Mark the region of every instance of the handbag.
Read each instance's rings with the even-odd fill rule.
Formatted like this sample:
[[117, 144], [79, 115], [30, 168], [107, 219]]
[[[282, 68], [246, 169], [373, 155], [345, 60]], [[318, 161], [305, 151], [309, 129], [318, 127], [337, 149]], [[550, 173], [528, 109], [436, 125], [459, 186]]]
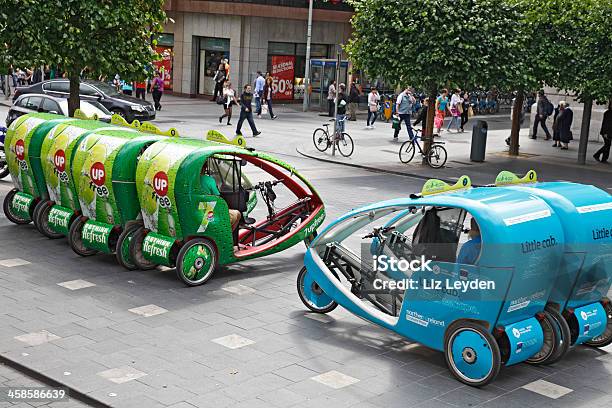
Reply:
[[462, 114], [463, 112], [463, 105], [460, 101], [458, 104], [457, 102], [456, 108], [459, 114]]
[[266, 114], [268, 113], [268, 108], [267, 104], [262, 104], [261, 109], [261, 114], [265, 115]]
[[395, 130], [401, 130], [401, 122], [399, 118], [395, 117], [393, 117], [392, 120], [392, 128]]
[[470, 118], [474, 116], [474, 113], [473, 108], [474, 107], [470, 106], [468, 108], [468, 117]]
[[219, 95], [216, 100], [216, 103], [220, 105], [221, 105], [225, 104], [225, 100], [223, 99], [227, 99], [222, 95]]

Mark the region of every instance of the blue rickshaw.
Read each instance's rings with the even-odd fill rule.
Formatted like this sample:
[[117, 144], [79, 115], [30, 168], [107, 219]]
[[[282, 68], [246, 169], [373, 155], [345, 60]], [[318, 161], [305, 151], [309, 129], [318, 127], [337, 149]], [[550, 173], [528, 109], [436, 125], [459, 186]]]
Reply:
[[[567, 338], [560, 328], [564, 319], [559, 314], [577, 295], [567, 295], [563, 307], [550, 307], [551, 300], [556, 298], [553, 288], [559, 279], [562, 261], [567, 258], [565, 213], [543, 197], [544, 189], [539, 193], [513, 185], [473, 188], [468, 177], [463, 176], [453, 187], [439, 180], [429, 180], [418, 195], [373, 204], [350, 212], [331, 224], [310, 244], [305, 257], [305, 265], [298, 277], [298, 292], [304, 304], [313, 312], [328, 313], [339, 304], [358, 316], [431, 348], [444, 352], [448, 367], [457, 379], [470, 386], [481, 386], [493, 381], [502, 365], [508, 366], [525, 361], [536, 364], [546, 364], [560, 358], [566, 350]], [[592, 342], [604, 334], [605, 321], [596, 328], [586, 328]], [[598, 276], [605, 275], [600, 260], [593, 260]], [[598, 296], [604, 288], [603, 282], [594, 292], [590, 300]], [[585, 330], [578, 324], [574, 343]], [[602, 297], [588, 304], [596, 309]], [[595, 320], [593, 313], [586, 312], [587, 318]]]

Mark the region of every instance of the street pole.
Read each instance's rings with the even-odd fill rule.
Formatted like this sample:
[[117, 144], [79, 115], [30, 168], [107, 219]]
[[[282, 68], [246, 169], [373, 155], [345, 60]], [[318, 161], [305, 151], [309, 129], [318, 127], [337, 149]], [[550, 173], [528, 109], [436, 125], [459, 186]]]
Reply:
[[339, 86], [340, 76], [340, 67], [341, 63], [342, 51], [341, 45], [337, 44], [337, 51], [336, 70], [335, 77], [336, 91], [334, 109], [334, 118], [333, 116], [334, 124], [334, 131], [332, 139], [332, 156], [335, 156], [336, 144], [337, 140], [336, 139], [336, 135], [338, 123], [337, 121], [338, 109]]
[[307, 112], [309, 103], [310, 69], [311, 44], [312, 28], [312, 22], [313, 6], [314, 0], [309, 0], [308, 24], [307, 33], [306, 58], [304, 82], [303, 112]]

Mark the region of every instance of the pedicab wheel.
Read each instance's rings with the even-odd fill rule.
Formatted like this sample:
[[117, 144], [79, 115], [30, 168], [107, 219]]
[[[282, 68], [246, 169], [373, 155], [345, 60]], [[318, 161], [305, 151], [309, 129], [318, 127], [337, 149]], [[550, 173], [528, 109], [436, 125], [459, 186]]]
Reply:
[[414, 144], [412, 141], [408, 140], [401, 145], [399, 152], [399, 156], [400, 162], [404, 163], [405, 164], [409, 163], [413, 158], [415, 153], [415, 149]]
[[569, 347], [570, 339], [570, 332], [566, 320], [552, 307], [548, 306], [543, 313], [542, 318], [539, 322], [543, 331], [544, 338], [542, 348], [535, 354], [525, 361], [534, 365], [547, 365], [555, 363], [565, 355]]
[[324, 152], [329, 146], [327, 133], [324, 129], [320, 128], [317, 128], [313, 133], [313, 142], [316, 149], [322, 152]]
[[297, 282], [297, 288], [299, 296], [304, 305], [311, 311], [324, 314], [332, 311], [339, 305], [330, 297], [329, 297], [315, 281], [311, 279], [307, 272], [306, 267], [302, 267], [298, 275]]
[[590, 340], [584, 343], [587, 346], [600, 348], [612, 344], [612, 303], [609, 299], [605, 298], [602, 302], [605, 311], [607, 316], [607, 323], [605, 331], [601, 335]]
[[134, 262], [131, 257], [130, 250], [130, 243], [134, 234], [143, 224], [136, 222], [128, 222], [118, 238], [116, 246], [116, 257], [119, 264], [125, 268], [129, 270], [134, 270], [138, 268], [138, 267]]
[[148, 232], [143, 226], [139, 226], [133, 234], [129, 243], [129, 255], [132, 261], [137, 268], [143, 270], [149, 270], [154, 268], [158, 265], [150, 261], [145, 258], [142, 252], [143, 242]]
[[18, 215], [12, 212], [11, 204], [14, 197], [19, 190], [15, 189], [10, 190], [8, 194], [5, 197], [3, 204], [3, 209], [4, 213], [8, 220], [15, 224], [21, 225], [30, 223], [32, 219], [26, 219], [22, 218]]
[[32, 220], [39, 232], [48, 238], [52, 239], [56, 239], [64, 237], [64, 234], [56, 232], [50, 228], [48, 224], [49, 216], [52, 207], [52, 203], [45, 200], [41, 200], [34, 209], [33, 214]]
[[482, 324], [468, 321], [461, 321], [452, 323], [446, 332], [444, 342], [445, 357], [449, 370], [458, 380], [468, 385], [478, 387], [486, 385], [495, 379], [501, 367], [501, 356], [499, 347], [494, 337]]
[[218, 254], [215, 246], [208, 238], [196, 238], [187, 242], [180, 250], [177, 258], [176, 267], [176, 271], [179, 278], [188, 286], [197, 286], [206, 283], [213, 275], [218, 263]]
[[70, 246], [75, 253], [79, 255], [84, 257], [93, 255], [98, 251], [86, 248], [83, 243], [82, 238], [82, 230], [84, 225], [87, 220], [85, 217], [79, 217], [72, 222], [69, 230], [68, 239]]
[[447, 151], [443, 146], [439, 145], [435, 145], [431, 147], [427, 156], [427, 160], [429, 164], [432, 168], [440, 168], [444, 166], [447, 160]]
[[337, 142], [337, 146], [339, 151], [342, 156], [347, 157], [351, 156], [354, 150], [354, 145], [353, 140], [350, 135], [346, 133], [342, 133], [342, 135]]

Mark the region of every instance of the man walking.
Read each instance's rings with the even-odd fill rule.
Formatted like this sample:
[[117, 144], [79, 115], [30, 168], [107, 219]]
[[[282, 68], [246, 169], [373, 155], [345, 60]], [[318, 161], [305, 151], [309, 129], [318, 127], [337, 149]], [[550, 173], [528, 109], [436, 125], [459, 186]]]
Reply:
[[254, 84], [254, 95], [256, 106], [256, 113], [258, 118], [261, 118], [261, 114], [262, 108], [261, 100], [263, 95], [263, 91], [265, 84], [265, 80], [261, 71], [257, 71], [257, 77]]
[[612, 99], [609, 103], [608, 108], [605, 112], [603, 118], [602, 125], [600, 133], [602, 135], [604, 143], [603, 147], [598, 150], [593, 156], [596, 161], [603, 163], [607, 163], [610, 153], [612, 142]]
[[359, 96], [360, 94], [358, 89], [355, 83], [353, 82], [350, 87], [349, 98], [349, 116], [348, 120], [352, 121], [356, 121], [356, 115], [357, 107], [359, 100]]
[[414, 139], [414, 136], [411, 125], [410, 120], [413, 106], [416, 101], [413, 95], [410, 87], [406, 87], [404, 91], [398, 95], [396, 102], [396, 112], [398, 113], [400, 126], [396, 128], [393, 136], [394, 140], [398, 139], [401, 123], [404, 122], [410, 139]]
[[236, 134], [238, 135], [242, 135], [241, 128], [243, 123], [246, 118], [252, 131], [254, 136], [261, 134], [256, 127], [253, 119], [252, 108], [251, 106], [253, 97], [251, 85], [244, 85], [244, 91], [240, 98], [240, 102], [241, 108], [239, 120], [237, 125]]
[[540, 91], [537, 106], [536, 112], [531, 139], [537, 139], [537, 134], [538, 126], [540, 123], [546, 135], [545, 140], [549, 140], [551, 137], [550, 133], [546, 125], [546, 121], [549, 116], [553, 113], [554, 107], [550, 101], [548, 100], [543, 91]]

